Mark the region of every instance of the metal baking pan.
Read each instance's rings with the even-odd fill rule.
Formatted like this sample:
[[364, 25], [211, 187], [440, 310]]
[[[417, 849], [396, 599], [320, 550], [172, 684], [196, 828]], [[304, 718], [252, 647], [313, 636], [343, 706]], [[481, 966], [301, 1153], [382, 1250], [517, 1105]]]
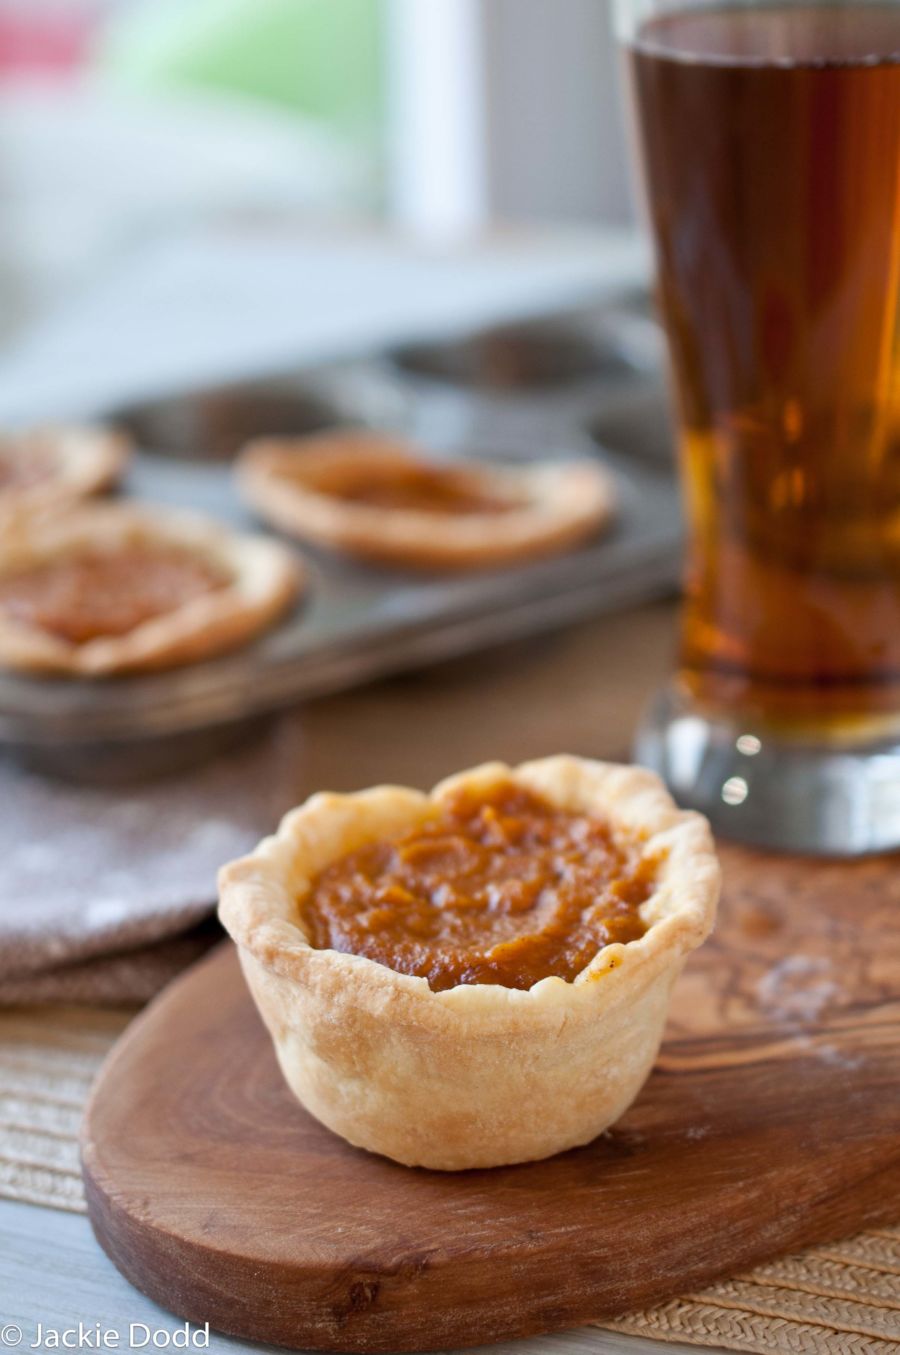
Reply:
[[465, 654], [667, 592], [676, 582], [681, 532], [675, 481], [666, 465], [596, 447], [594, 416], [626, 391], [640, 409], [659, 402], [659, 377], [630, 367], [617, 387], [606, 372], [571, 382], [572, 400], [555, 397], [544, 418], [524, 419], [514, 400], [499, 407], [469, 394], [470, 422], [462, 438], [391, 358], [188, 397], [115, 413], [144, 443], [127, 481], [126, 492], [154, 502], [188, 505], [244, 527], [256, 525], [235, 496], [230, 463], [234, 432], [302, 432], [349, 419], [416, 434], [441, 456], [530, 459], [536, 456], [602, 455], [617, 480], [621, 510], [611, 531], [576, 552], [526, 566], [459, 577], [420, 576], [359, 565], [306, 548], [313, 578], [306, 600], [281, 625], [254, 644], [216, 660], [154, 675], [87, 681], [0, 676], [0, 740], [50, 770], [76, 775], [127, 768], [164, 771], [170, 753], [181, 762], [209, 751], [210, 734], [229, 732], [274, 710], [397, 671]]
[[[618, 450], [621, 436], [630, 446], [641, 441], [650, 408], [663, 414], [662, 434], [655, 428], [650, 443], [657, 448], [670, 446], [662, 333], [643, 302], [632, 299], [627, 303], [590, 308], [437, 343], [409, 345], [385, 355], [379, 368], [383, 385], [395, 385], [407, 396], [413, 432], [425, 434], [437, 427], [449, 437], [479, 441], [498, 430], [531, 445], [551, 445], [560, 431], [587, 430], [597, 442]], [[614, 428], [615, 438], [604, 440], [600, 435], [603, 416], [621, 409], [625, 418]], [[661, 459], [671, 461], [668, 451]]]
[[392, 352], [391, 359], [403, 373], [467, 390], [493, 394], [543, 397], [580, 386], [619, 381], [635, 372], [655, 374], [660, 365], [661, 334], [653, 319], [636, 309], [609, 306], [551, 316], [512, 326], [501, 326], [443, 343], [408, 345]]
[[667, 388], [662, 381], [656, 384], [620, 389], [597, 401], [585, 419], [585, 428], [599, 449], [614, 448], [632, 463], [645, 462], [674, 471], [675, 451], [675, 435]]
[[169, 396], [106, 412], [105, 417], [128, 433], [139, 447], [151, 449], [154, 455], [204, 463], [229, 463], [250, 439], [261, 436], [303, 436], [341, 425], [356, 423], [378, 426], [403, 424], [410, 419], [410, 398], [401, 383], [385, 381], [374, 363], [343, 366], [315, 374], [300, 374], [262, 381], [250, 381]]

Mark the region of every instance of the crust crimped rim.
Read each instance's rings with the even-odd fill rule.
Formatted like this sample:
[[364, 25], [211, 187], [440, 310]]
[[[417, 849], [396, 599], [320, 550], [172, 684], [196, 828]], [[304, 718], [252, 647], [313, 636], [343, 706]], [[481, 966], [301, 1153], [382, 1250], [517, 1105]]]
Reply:
[[[560, 755], [511, 767], [495, 761], [447, 778], [428, 795], [400, 786], [381, 786], [353, 794], [318, 793], [285, 816], [276, 834], [263, 840], [251, 854], [222, 868], [219, 877], [221, 921], [234, 940], [266, 969], [327, 996], [352, 988], [358, 1001], [379, 1012], [387, 1001], [416, 1005], [416, 1020], [442, 1023], [455, 1014], [489, 1018], [491, 1031], [501, 1029], [504, 1016], [514, 1023], [522, 1016], [556, 1022], [579, 1010], [590, 1018], [642, 988], [661, 972], [677, 966], [712, 931], [720, 887], [720, 871], [708, 822], [699, 814], [678, 809], [656, 775], [645, 769]], [[643, 836], [644, 852], [660, 856], [656, 888], [640, 910], [649, 928], [639, 940], [606, 944], [572, 982], [550, 975], [526, 990], [487, 984], [463, 984], [434, 993], [425, 978], [402, 974], [370, 958], [311, 946], [301, 924], [297, 901], [322, 867], [368, 842], [401, 833], [430, 817], [448, 797], [462, 789], [483, 793], [508, 780], [539, 793], [562, 810], [604, 816], [616, 828]]]
[[244, 498], [265, 520], [289, 534], [364, 559], [422, 569], [467, 570], [525, 561], [564, 551], [595, 535], [614, 515], [616, 498], [613, 478], [597, 464], [584, 458], [508, 467], [475, 460], [450, 463], [454, 472], [466, 477], [474, 489], [496, 497], [514, 499], [516, 506], [499, 513], [474, 512], [461, 514], [386, 507], [349, 501], [330, 491], [342, 483], [351, 483], [361, 470], [401, 471], [430, 462], [412, 445], [393, 437], [356, 430], [341, 430], [299, 439], [269, 438], [251, 442], [236, 462], [237, 485]]
[[70, 425], [53, 425], [10, 432], [0, 437], [0, 458], [12, 451], [50, 452], [53, 466], [47, 476], [31, 485], [0, 488], [0, 521], [6, 528], [21, 516], [41, 513], [76, 501], [109, 488], [119, 480], [127, 464], [132, 448], [131, 440], [122, 432], [108, 428]]
[[210, 657], [240, 645], [273, 623], [302, 592], [306, 571], [298, 558], [287, 547], [263, 537], [233, 532], [200, 515], [160, 506], [115, 503], [89, 505], [22, 523], [0, 545], [0, 578], [79, 551], [146, 543], [184, 548], [229, 574], [229, 583], [139, 624], [121, 636], [98, 637], [78, 645], [0, 612], [0, 667], [14, 670], [91, 677], [172, 667]]

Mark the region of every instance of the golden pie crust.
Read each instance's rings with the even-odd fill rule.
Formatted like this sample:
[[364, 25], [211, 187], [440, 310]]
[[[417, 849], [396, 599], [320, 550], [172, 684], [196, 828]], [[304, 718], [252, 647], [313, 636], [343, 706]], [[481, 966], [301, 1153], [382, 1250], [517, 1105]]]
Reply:
[[[220, 872], [220, 917], [236, 942], [247, 982], [270, 1034], [286, 1081], [308, 1111], [347, 1141], [406, 1164], [444, 1170], [479, 1168], [537, 1159], [588, 1142], [619, 1118], [635, 1098], [656, 1059], [673, 983], [687, 956], [713, 928], [721, 877], [707, 820], [679, 810], [653, 772], [559, 755], [513, 768], [494, 762], [446, 779], [430, 795], [389, 785], [350, 795], [318, 794], [286, 816], [276, 835]], [[459, 789], [486, 795], [510, 779], [568, 812], [606, 817], [614, 829], [641, 836], [656, 862], [656, 886], [641, 910], [648, 929], [638, 940], [604, 946], [573, 982], [549, 976], [525, 991], [492, 984], [462, 984], [435, 993], [424, 978], [403, 974], [362, 956], [310, 947], [297, 906], [316, 875], [330, 863], [372, 841], [395, 837], [422, 823]]]
[[128, 438], [109, 429], [71, 426], [57, 426], [12, 432], [0, 437], [0, 525], [7, 526], [21, 516], [31, 515], [64, 506], [109, 488], [122, 476], [132, 447]]
[[414, 568], [442, 570], [468, 570], [511, 564], [562, 552], [595, 535], [614, 516], [615, 492], [611, 477], [597, 464], [587, 459], [505, 466], [472, 461], [452, 464], [452, 474], [488, 503], [503, 505], [501, 510], [438, 511], [363, 502], [347, 496], [360, 480], [373, 475], [402, 477], [432, 464], [407, 442], [357, 430], [343, 430], [300, 439], [263, 439], [248, 445], [237, 462], [238, 486], [244, 498], [267, 521], [290, 535], [368, 560]]
[[235, 533], [204, 517], [167, 508], [114, 503], [82, 506], [65, 513], [21, 522], [0, 541], [0, 584], [25, 576], [28, 571], [74, 557], [133, 549], [169, 551], [195, 557], [221, 580], [217, 586], [138, 623], [123, 633], [100, 635], [77, 644], [0, 606], [0, 667], [28, 672], [89, 677], [167, 668], [201, 660], [241, 645], [272, 624], [300, 593], [305, 573], [297, 557], [281, 544], [261, 537]]

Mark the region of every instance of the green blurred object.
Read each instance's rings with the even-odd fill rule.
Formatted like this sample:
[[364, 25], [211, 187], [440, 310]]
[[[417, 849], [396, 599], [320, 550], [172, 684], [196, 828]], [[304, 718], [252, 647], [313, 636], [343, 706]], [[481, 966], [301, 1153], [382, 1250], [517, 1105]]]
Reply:
[[200, 88], [239, 95], [287, 108], [366, 141], [377, 138], [381, 130], [383, 0], [148, 0], [125, 8], [112, 18], [95, 57], [99, 68], [120, 82], [145, 89]]

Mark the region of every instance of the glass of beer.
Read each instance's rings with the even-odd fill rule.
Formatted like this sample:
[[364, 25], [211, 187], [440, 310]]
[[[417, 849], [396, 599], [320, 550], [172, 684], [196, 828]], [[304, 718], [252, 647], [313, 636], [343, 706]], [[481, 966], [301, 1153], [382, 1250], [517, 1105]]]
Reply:
[[900, 847], [900, 0], [615, 0], [635, 112], [647, 212], [655, 246], [659, 305], [668, 337], [688, 534], [679, 669], [639, 732], [638, 757], [661, 771], [680, 800], [701, 809], [728, 835], [778, 848], [848, 855]]

